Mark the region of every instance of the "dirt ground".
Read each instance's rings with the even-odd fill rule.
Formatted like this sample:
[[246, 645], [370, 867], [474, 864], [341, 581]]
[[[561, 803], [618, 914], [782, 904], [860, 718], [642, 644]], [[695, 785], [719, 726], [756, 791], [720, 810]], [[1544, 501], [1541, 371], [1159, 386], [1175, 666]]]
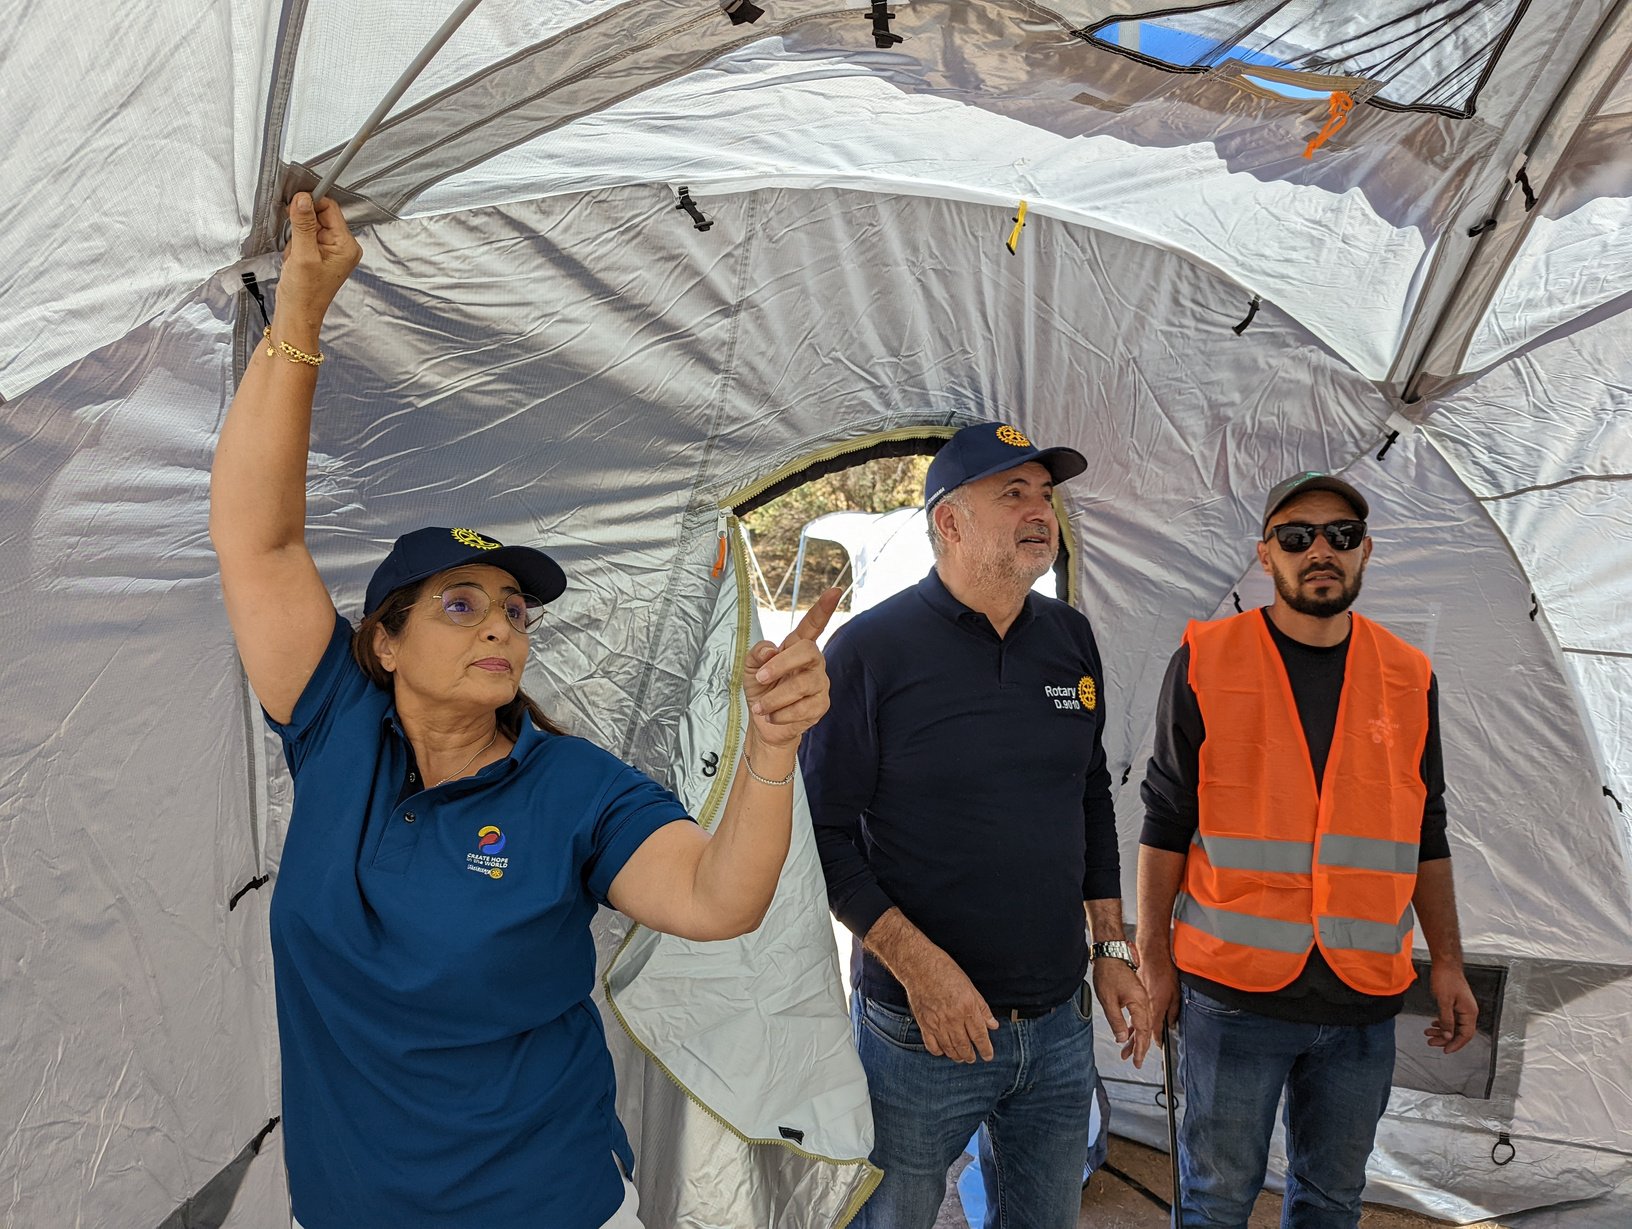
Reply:
[[[1078, 1229], [1167, 1229], [1169, 1221], [1166, 1205], [1172, 1186], [1166, 1153], [1113, 1136], [1107, 1166], [1096, 1172], [1084, 1193]], [[1368, 1205], [1361, 1219], [1361, 1229], [1422, 1229], [1447, 1223], [1435, 1219], [1390, 1208]], [[936, 1223], [936, 1229], [969, 1229], [956, 1193], [956, 1177], [967, 1163], [968, 1157], [962, 1158], [949, 1177], [947, 1200]], [[1250, 1223], [1252, 1229], [1279, 1229], [1281, 1197], [1267, 1192], [1260, 1195]], [[1499, 1223], [1487, 1220], [1472, 1229], [1505, 1229]]]

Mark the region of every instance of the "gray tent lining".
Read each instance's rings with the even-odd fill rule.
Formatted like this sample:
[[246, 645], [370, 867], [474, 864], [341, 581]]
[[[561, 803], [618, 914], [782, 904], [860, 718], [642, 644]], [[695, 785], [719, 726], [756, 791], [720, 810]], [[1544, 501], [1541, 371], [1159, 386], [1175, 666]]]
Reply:
[[236, 1156], [193, 1195], [185, 1200], [159, 1225], [157, 1229], [222, 1229], [250, 1167], [266, 1139], [281, 1121], [281, 1116], [273, 1116]]

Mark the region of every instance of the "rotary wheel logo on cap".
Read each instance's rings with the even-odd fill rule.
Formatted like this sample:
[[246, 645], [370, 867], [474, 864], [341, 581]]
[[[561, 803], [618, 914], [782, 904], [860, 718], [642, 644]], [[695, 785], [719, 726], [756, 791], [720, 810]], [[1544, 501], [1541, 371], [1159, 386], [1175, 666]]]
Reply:
[[1031, 441], [1023, 433], [1011, 426], [1005, 424], [998, 427], [996, 431], [996, 438], [1006, 444], [1017, 447], [1032, 447]]
[[1077, 696], [1084, 709], [1092, 711], [1097, 707], [1097, 686], [1093, 677], [1085, 674], [1079, 681], [1077, 688]]
[[453, 537], [462, 544], [474, 548], [485, 550], [498, 549], [503, 544], [485, 537], [479, 532], [466, 528], [455, 528], [451, 531]]

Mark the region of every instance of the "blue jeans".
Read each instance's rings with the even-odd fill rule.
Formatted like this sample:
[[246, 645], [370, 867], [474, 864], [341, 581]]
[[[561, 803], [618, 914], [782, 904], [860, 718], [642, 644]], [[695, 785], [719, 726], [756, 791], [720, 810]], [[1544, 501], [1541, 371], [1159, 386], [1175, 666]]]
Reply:
[[932, 1229], [945, 1195], [947, 1171], [980, 1125], [986, 1125], [980, 1161], [987, 1194], [985, 1229], [1074, 1229], [1079, 1216], [1096, 1078], [1091, 1023], [1083, 996], [1076, 996], [1044, 1016], [1020, 1021], [1003, 1020], [992, 1037], [994, 1060], [965, 1064], [927, 1052], [917, 1023], [905, 1012], [864, 998], [857, 992], [851, 1005], [857, 1048], [868, 1079], [875, 1126], [875, 1146], [870, 1159], [885, 1172], [881, 1184], [853, 1222], [855, 1229]]
[[1264, 1179], [1276, 1110], [1285, 1089], [1288, 1167], [1281, 1223], [1284, 1229], [1355, 1229], [1361, 1213], [1366, 1164], [1390, 1090], [1394, 1066], [1395, 1023], [1391, 1020], [1370, 1026], [1320, 1025], [1281, 1021], [1230, 1007], [1183, 985], [1179, 1044], [1184, 1111], [1179, 1137], [1184, 1229], [1244, 1229]]

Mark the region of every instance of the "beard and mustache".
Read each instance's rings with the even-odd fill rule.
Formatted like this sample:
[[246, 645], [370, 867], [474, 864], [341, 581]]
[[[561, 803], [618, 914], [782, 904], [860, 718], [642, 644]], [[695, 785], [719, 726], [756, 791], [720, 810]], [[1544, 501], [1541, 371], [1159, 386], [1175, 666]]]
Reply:
[[[1341, 569], [1333, 565], [1322, 563], [1310, 565], [1300, 572], [1295, 581], [1278, 568], [1273, 571], [1275, 587], [1282, 601], [1294, 611], [1314, 617], [1329, 618], [1346, 611], [1357, 598], [1361, 590], [1364, 565], [1357, 567], [1351, 577], [1346, 577]], [[1328, 597], [1307, 596], [1302, 592], [1301, 585], [1314, 575], [1329, 577], [1337, 582], [1339, 591]]]

